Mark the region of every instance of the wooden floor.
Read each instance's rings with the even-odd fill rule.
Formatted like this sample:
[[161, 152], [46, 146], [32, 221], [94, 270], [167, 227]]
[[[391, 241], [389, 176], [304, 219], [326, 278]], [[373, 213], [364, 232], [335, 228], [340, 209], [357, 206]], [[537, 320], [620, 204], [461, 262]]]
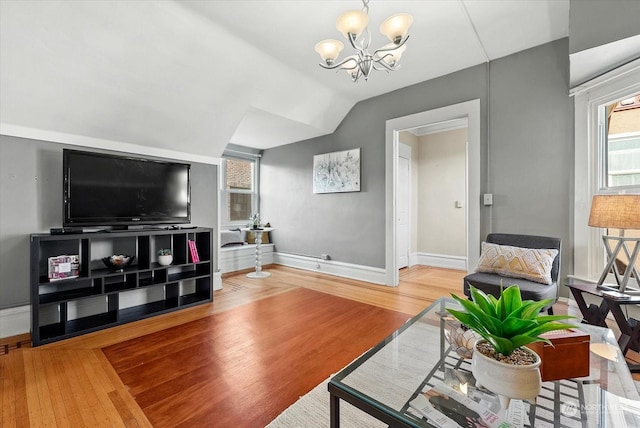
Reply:
[[[396, 312], [375, 329], [358, 330], [357, 345], [342, 356], [354, 357], [380, 340], [380, 335], [395, 329], [399, 322], [413, 315], [438, 298], [452, 293], [462, 294], [462, 278], [465, 274], [460, 271], [418, 267], [402, 270], [400, 287], [392, 288], [278, 266], [269, 266], [270, 278], [255, 280], [248, 279], [241, 273], [223, 278], [224, 289], [215, 293], [214, 303], [164, 315], [32, 349], [0, 344], [8, 353], [0, 357], [0, 427], [40, 426], [59, 427], [123, 427], [175, 426], [178, 419], [160, 397], [151, 392], [154, 383], [153, 364], [149, 370], [130, 365], [154, 359], [154, 339], [171, 337], [175, 344], [199, 329], [208, 329], [208, 336], [228, 332], [232, 327], [224, 322], [208, 323], [202, 320], [233, 318], [253, 305], [255, 315], [243, 328], [256, 332], [265, 343], [282, 342], [282, 336], [269, 338], [270, 331], [258, 329], [270, 299], [280, 297], [293, 301], [318, 292], [359, 302]], [[269, 395], [269, 406], [265, 406], [264, 417], [241, 425], [248, 427], [261, 426], [332, 372], [349, 362], [337, 359], [334, 364], [313, 364], [301, 371], [300, 381], [289, 382], [275, 394]], [[218, 366], [208, 369], [231, 373], [251, 380], [251, 370], [242, 371], [245, 366], [236, 364], [237, 346], [251, 346], [251, 335], [235, 335], [248, 341], [245, 345], [236, 343], [234, 347], [220, 346], [214, 349], [229, 349], [228, 355], [218, 355]], [[180, 413], [197, 415], [184, 426], [239, 426], [228, 421], [214, 423], [201, 414], [202, 397], [194, 397], [182, 404]], [[243, 406], [235, 401], [236, 389], [218, 384], [213, 398], [208, 395], [203, 399], [226, 403], [227, 411]], [[277, 324], [294, 325], [305, 317], [300, 312], [291, 310], [268, 316], [277, 318]], [[274, 388], [274, 378], [267, 375], [255, 378], [253, 386], [264, 392]], [[282, 366], [301, 364], [300, 360], [289, 360], [291, 352], [278, 354], [278, 364]], [[315, 310], [331, 309], [330, 299], [317, 298]], [[171, 359], [157, 359], [154, 364], [171, 369]], [[555, 304], [556, 313], [567, 313], [567, 305]], [[206, 347], [200, 347], [201, 357], [207, 359]], [[314, 337], [323, 335], [323, 329], [314, 330]], [[334, 357], [323, 355], [321, 359], [331, 362]], [[366, 317], [367, 310], [352, 318]], [[176, 397], [181, 397], [179, 389], [173, 391]], [[133, 355], [141, 358], [133, 363]], [[24, 336], [15, 339], [24, 343]]]
[[[224, 289], [215, 292], [214, 303], [184, 310], [35, 348], [12, 348], [6, 355], [0, 356], [0, 427], [42, 426], [57, 427], [150, 427], [151, 423], [134, 397], [137, 392], [124, 383], [104, 353], [118, 349], [125, 341], [184, 325], [187, 330], [189, 323], [245, 305], [295, 290], [307, 289], [364, 303], [385, 309], [400, 312], [403, 320], [415, 314], [437, 298], [452, 292], [461, 293], [461, 271], [426, 268], [412, 268], [401, 272], [401, 286], [393, 288], [278, 266], [269, 266], [272, 277], [258, 280], [247, 279], [243, 273], [227, 276], [223, 280]], [[298, 383], [289, 383], [290, 391], [282, 391], [269, 399], [277, 400], [277, 396], [302, 395], [326, 377], [325, 370], [336, 371], [330, 364], [326, 368], [306, 370], [303, 391]], [[359, 345], [348, 361], [379, 341], [382, 328], [359, 330]], [[234, 406], [233, 388], [219, 388], [215, 398]], [[192, 409], [182, 409], [198, 414], [199, 400], [191, 400]], [[295, 324], [297, 315], [292, 313], [291, 318], [280, 322]], [[386, 327], [392, 330], [399, 326], [397, 318]], [[272, 385], [272, 379], [262, 379], [262, 388]], [[286, 368], [288, 356], [283, 354], [280, 363]], [[207, 426], [238, 426], [233, 424], [207, 424]], [[157, 419], [155, 426], [170, 426]], [[280, 404], [275, 415], [289, 405]], [[347, 363], [340, 360], [338, 369]], [[261, 323], [257, 316], [253, 322]], [[221, 325], [221, 329], [230, 327]]]
[[334, 296], [301, 287], [198, 320], [103, 349], [104, 353], [151, 423], [156, 427], [263, 427], [308, 391], [396, 330], [409, 319], [409, 315]]

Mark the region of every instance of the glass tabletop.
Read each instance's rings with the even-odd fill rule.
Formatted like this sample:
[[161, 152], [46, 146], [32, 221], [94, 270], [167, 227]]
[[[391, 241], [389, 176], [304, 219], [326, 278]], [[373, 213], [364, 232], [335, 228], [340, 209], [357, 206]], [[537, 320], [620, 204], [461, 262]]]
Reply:
[[633, 427], [640, 426], [640, 398], [624, 358], [610, 329], [577, 323], [576, 328], [590, 335], [590, 374], [585, 377], [543, 383], [542, 391], [533, 403], [514, 399], [506, 411], [501, 409], [497, 396], [476, 385], [471, 372], [471, 360], [462, 358], [453, 350], [445, 339], [444, 331], [446, 308], [461, 308], [453, 299], [441, 298], [414, 317], [399, 329], [333, 377], [329, 383], [329, 392], [374, 415], [383, 415], [387, 423], [398, 421], [397, 426], [429, 427], [438, 425], [416, 409], [416, 398], [435, 389], [453, 391], [451, 397], [478, 409], [487, 409], [498, 417], [495, 427], [503, 420], [512, 426], [559, 427]]

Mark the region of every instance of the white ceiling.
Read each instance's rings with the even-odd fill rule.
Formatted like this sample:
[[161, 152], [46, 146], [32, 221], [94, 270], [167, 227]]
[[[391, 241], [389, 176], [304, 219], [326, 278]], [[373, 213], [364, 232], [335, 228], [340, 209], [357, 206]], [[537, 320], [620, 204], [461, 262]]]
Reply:
[[213, 157], [220, 156], [228, 142], [263, 149], [332, 133], [355, 103], [365, 99], [568, 36], [569, 0], [502, 0], [370, 1], [369, 16], [374, 48], [388, 43], [378, 31], [379, 24], [393, 13], [406, 12], [415, 16], [400, 71], [392, 73], [377, 72], [366, 82], [352, 83], [346, 73], [323, 70], [318, 66], [319, 58], [313, 49], [316, 42], [326, 38], [342, 38], [333, 25], [337, 16], [349, 9], [361, 9], [360, 0], [328, 1], [297, 0], [293, 1], [172, 1], [134, 0], [118, 2], [96, 0], [74, 1], [0, 1], [0, 122], [4, 129], [27, 129], [151, 147]]

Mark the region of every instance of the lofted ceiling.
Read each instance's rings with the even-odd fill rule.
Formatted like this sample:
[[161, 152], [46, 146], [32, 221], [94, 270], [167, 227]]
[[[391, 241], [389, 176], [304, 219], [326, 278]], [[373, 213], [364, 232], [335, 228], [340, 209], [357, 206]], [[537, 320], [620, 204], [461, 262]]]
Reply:
[[346, 73], [323, 70], [318, 65], [320, 59], [313, 49], [316, 42], [326, 38], [343, 39], [335, 28], [335, 18], [348, 9], [362, 9], [360, 0], [327, 1], [299, 0], [249, 1], [166, 1], [144, 0], [118, 1], [25, 1], [3, 0], [0, 4], [0, 122], [3, 130], [35, 130], [44, 135], [64, 135], [96, 141], [124, 143], [209, 157], [219, 157], [228, 143], [264, 149], [332, 133], [356, 102], [568, 36], [569, 0], [501, 0], [371, 1], [369, 13], [373, 48], [388, 43], [377, 29], [386, 17], [402, 11], [415, 17], [400, 70], [393, 73], [375, 72], [367, 82], [352, 83]]

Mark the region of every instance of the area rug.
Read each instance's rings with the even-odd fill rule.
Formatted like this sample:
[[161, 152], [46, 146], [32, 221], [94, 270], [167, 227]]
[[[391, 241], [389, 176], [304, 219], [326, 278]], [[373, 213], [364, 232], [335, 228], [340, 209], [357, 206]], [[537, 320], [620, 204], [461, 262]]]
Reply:
[[[267, 426], [267, 428], [330, 428], [329, 409], [329, 393], [327, 387], [329, 378], [317, 386], [310, 392], [302, 397]], [[369, 415], [345, 402], [340, 402], [341, 427], [346, 428], [383, 428], [388, 426]]]
[[154, 427], [191, 427], [195, 426], [236, 427], [264, 427], [300, 397], [401, 326], [411, 316], [397, 312], [311, 290], [301, 288], [289, 291], [175, 327], [107, 347], [103, 351], [120, 378]]

